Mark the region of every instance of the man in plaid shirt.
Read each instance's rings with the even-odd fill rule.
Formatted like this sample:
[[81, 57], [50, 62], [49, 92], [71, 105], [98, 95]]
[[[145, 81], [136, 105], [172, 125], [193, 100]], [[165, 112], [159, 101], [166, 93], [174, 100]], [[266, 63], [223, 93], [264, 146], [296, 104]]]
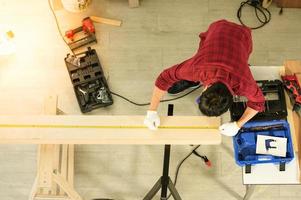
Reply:
[[200, 34], [200, 42], [198, 50], [193, 57], [179, 64], [177, 64], [163, 71], [156, 80], [150, 106], [145, 119], [144, 124], [149, 128], [154, 130], [160, 125], [160, 119], [156, 111], [160, 101], [166, 91], [171, 94], [178, 94], [186, 89], [198, 86], [200, 83], [206, 87], [198, 99], [199, 108], [202, 113], [208, 116], [219, 116], [228, 110], [232, 103], [233, 95], [245, 96], [248, 100], [246, 109], [242, 117], [236, 122], [227, 123], [220, 126], [221, 133], [230, 136], [234, 136], [244, 124], [259, 112], [264, 111], [264, 104], [265, 100], [261, 90], [257, 85], [251, 73], [248, 63], [249, 56], [252, 51], [252, 42], [251, 29], [225, 20], [220, 20], [211, 24], [206, 32]]

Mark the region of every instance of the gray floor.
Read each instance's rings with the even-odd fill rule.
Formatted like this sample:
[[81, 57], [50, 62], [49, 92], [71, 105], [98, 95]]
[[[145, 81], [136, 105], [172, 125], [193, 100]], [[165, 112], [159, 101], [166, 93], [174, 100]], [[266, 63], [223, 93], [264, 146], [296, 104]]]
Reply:
[[[167, 67], [191, 56], [198, 45], [198, 34], [206, 29], [211, 22], [223, 18], [237, 22], [236, 11], [240, 3], [240, 0], [141, 0], [141, 8], [129, 9], [126, 0], [95, 0], [87, 12], [79, 14], [72, 14], [64, 12], [57, 12], [62, 30], [77, 26], [80, 19], [90, 14], [123, 20], [122, 28], [96, 24], [98, 44], [94, 46], [100, 57], [112, 90], [140, 102], [149, 101], [154, 80], [160, 71]], [[69, 114], [80, 114], [63, 60], [68, 50], [60, 38], [46, 1], [33, 0], [16, 2], [8, 0], [0, 0], [0, 24], [10, 24], [16, 35], [17, 51], [15, 55], [0, 58], [0, 88], [2, 93], [0, 100], [0, 114], [41, 114], [44, 95], [54, 92], [59, 95], [59, 107]], [[85, 199], [101, 197], [111, 197], [118, 200], [141, 200], [161, 174], [163, 146], [118, 146], [76, 145], [75, 182], [76, 188]], [[223, 138], [223, 144], [219, 146], [202, 146], [199, 151], [206, 154], [213, 163], [213, 168], [209, 169], [196, 157], [191, 157], [184, 165], [180, 174], [177, 187], [184, 200], [201, 199], [231, 200], [241, 199], [245, 189], [242, 184], [241, 169], [234, 163], [232, 144], [230, 138]], [[251, 65], [264, 66], [281, 65], [285, 59], [301, 59], [301, 9], [285, 9], [282, 16], [278, 15], [279, 8], [274, 5], [270, 8], [273, 20], [265, 27], [253, 32], [254, 50], [250, 60]], [[26, 200], [35, 176], [36, 146], [30, 145], [0, 145], [0, 200]], [[301, 198], [300, 186], [261, 186], [256, 189], [252, 199], [256, 200], [277, 199], [285, 199], [296, 200]], [[95, 111], [90, 114], [143, 115], [147, 108], [134, 106], [114, 97], [115, 102], [114, 106]], [[175, 115], [199, 115], [194, 102], [197, 92], [175, 102]], [[178, 161], [190, 151], [190, 146], [176, 146], [172, 148], [171, 173], [173, 174]], [[244, 12], [245, 18], [250, 24], [256, 23], [252, 9], [246, 8]], [[165, 116], [167, 104], [163, 104], [158, 111]]]

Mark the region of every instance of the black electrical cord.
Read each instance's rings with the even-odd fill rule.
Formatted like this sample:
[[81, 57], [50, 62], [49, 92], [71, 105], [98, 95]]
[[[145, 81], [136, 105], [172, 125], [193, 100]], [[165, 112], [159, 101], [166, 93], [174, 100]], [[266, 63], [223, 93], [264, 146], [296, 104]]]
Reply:
[[[206, 156], [203, 156], [199, 154], [196, 150], [201, 146], [199, 145], [197, 145], [193, 150], [182, 159], [177, 166], [175, 174], [174, 182], [174, 186], [176, 186], [177, 182], [180, 169], [184, 162], [193, 154], [203, 159], [203, 160], [209, 167], [211, 164], [208, 165], [207, 163], [211, 163], [210, 162]], [[171, 196], [171, 192], [167, 197], [166, 199], [168, 200]]]
[[[48, 0], [48, 3], [51, 11], [54, 17], [57, 28], [61, 37], [66, 44], [70, 49], [73, 55], [75, 55], [71, 48], [70, 47], [65, 39], [59, 24], [57, 17], [50, 1], [51, 0]], [[111, 95], [112, 94], [125, 100], [137, 106], [145, 106], [150, 105], [150, 102], [146, 103], [137, 103], [117, 93], [111, 91]], [[195, 88], [189, 92], [185, 94], [175, 98], [163, 100], [159, 101], [161, 102], [166, 102], [176, 100], [184, 97], [188, 95], [201, 87], [202, 86], [197, 86], [199, 87]]]
[[[137, 106], [145, 106], [150, 105], [150, 102], [144, 103], [137, 103], [121, 95], [111, 91], [110, 90], [111, 94], [112, 94], [125, 100], [132, 104], [133, 104]], [[197, 86], [199, 87], [195, 88], [192, 90], [186, 93], [185, 94], [178, 97], [164, 100], [159, 101], [161, 102], [164, 102], [173, 101], [184, 97], [188, 95], [201, 87], [202, 86]]]
[[[258, 20], [261, 24], [259, 26], [255, 27], [250, 27], [248, 28], [254, 29], [258, 29], [264, 26], [268, 23], [269, 23], [271, 19], [271, 15], [270, 11], [266, 8], [262, 7], [259, 0], [248, 0], [243, 2], [242, 2], [237, 12], [237, 17], [240, 22], [243, 26], [248, 26], [244, 24], [241, 18], [242, 16], [242, 9], [245, 5], [249, 5], [253, 7], [254, 7], [255, 14]], [[265, 18], [263, 19], [259, 16], [259, 13]]]

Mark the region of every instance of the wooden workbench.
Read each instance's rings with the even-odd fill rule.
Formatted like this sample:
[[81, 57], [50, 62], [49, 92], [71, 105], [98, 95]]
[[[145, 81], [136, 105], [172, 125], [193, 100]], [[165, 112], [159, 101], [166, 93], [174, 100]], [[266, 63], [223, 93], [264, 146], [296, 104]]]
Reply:
[[161, 116], [161, 124], [157, 131], [151, 131], [143, 125], [144, 116], [111, 116], [57, 115], [57, 96], [50, 96], [45, 98], [44, 115], [35, 115], [27, 116], [23, 115], [7, 116], [0, 116], [0, 144], [38, 144], [37, 165], [37, 175], [32, 188], [29, 199], [32, 200], [44, 200], [54, 198], [77, 200], [82, 200], [82, 197], [74, 190], [74, 144], [133, 144], [137, 145], [146, 144], [152, 145], [165, 144], [195, 144], [216, 145], [221, 143], [221, 137], [218, 128], [221, 123], [220, 117], [190, 116]]
[[161, 117], [161, 125], [157, 131], [152, 131], [143, 126], [144, 116], [77, 116], [73, 115], [57, 116], [37, 116], [0, 116], [0, 144], [89, 144], [139, 144], [137, 145], [148, 144], [154, 145], [161, 144], [199, 144], [212, 145], [221, 143], [221, 136], [218, 130], [220, 123], [220, 118], [214, 117], [211, 118], [202, 116], [177, 116]]

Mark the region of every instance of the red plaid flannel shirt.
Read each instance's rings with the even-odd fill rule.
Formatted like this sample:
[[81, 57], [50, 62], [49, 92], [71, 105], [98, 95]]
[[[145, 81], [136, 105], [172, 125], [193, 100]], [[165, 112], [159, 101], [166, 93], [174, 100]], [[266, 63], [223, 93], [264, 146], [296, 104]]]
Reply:
[[252, 41], [251, 30], [248, 28], [225, 20], [221, 20], [211, 24], [206, 32], [204, 32], [199, 35], [201, 39], [197, 53], [191, 58], [179, 64], [177, 64], [163, 71], [157, 79], [155, 85], [160, 89], [165, 91], [176, 82], [182, 80], [199, 81], [204, 85], [209, 85], [216, 82], [221, 82], [226, 85], [233, 95], [244, 96], [248, 99], [247, 106], [258, 111], [263, 111], [265, 107], [264, 104], [265, 100], [261, 90], [257, 85], [250, 71], [248, 63], [249, 56], [252, 51]]

